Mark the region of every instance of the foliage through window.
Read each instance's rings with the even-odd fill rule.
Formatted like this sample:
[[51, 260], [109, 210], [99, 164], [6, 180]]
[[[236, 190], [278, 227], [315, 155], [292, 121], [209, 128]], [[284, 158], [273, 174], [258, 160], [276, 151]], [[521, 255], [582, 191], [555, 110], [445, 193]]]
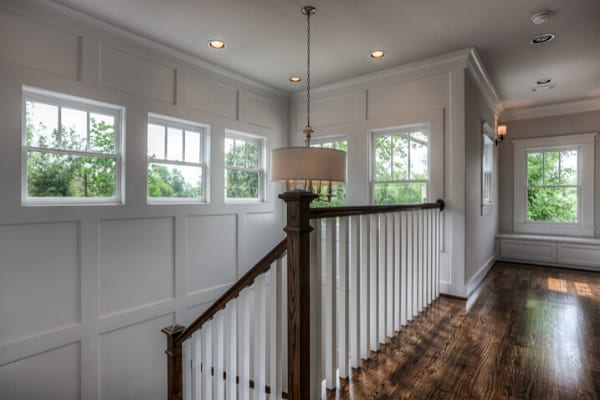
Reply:
[[[334, 184], [332, 187], [332, 197], [330, 202], [319, 200], [311, 201], [311, 207], [338, 207], [346, 205], [346, 184]], [[325, 139], [319, 140], [314, 138], [311, 142], [311, 147], [333, 148], [347, 152], [348, 150], [348, 144], [346, 139]], [[327, 189], [324, 185], [322, 188], [322, 194], [327, 195]]]
[[578, 179], [578, 149], [565, 149], [563, 150], [535, 151], [527, 151], [527, 217], [528, 221], [573, 223], [577, 222], [579, 180]]
[[24, 130], [23, 138], [25, 186], [23, 190], [23, 201], [43, 204], [54, 203], [65, 204], [83, 202], [120, 202], [121, 137], [120, 132], [122, 108], [92, 101], [30, 88], [23, 88]]
[[228, 200], [240, 199], [253, 200], [263, 200], [263, 182], [264, 178], [263, 163], [263, 147], [264, 139], [254, 136], [227, 131], [225, 141], [225, 198]]
[[206, 126], [191, 122], [153, 115], [148, 117], [147, 134], [148, 172], [148, 197], [150, 201], [173, 201], [186, 200], [205, 201], [206, 197], [204, 188], [205, 180], [205, 166], [203, 152], [205, 148]]
[[428, 197], [429, 179], [429, 128], [423, 125], [377, 131], [372, 133], [374, 155], [373, 160], [373, 200], [374, 204], [400, 204], [421, 203], [426, 201]]

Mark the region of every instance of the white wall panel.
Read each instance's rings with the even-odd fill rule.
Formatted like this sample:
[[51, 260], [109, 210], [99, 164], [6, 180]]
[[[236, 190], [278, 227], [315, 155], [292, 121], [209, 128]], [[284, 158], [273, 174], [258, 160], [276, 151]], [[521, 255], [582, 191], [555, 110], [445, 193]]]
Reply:
[[211, 114], [220, 115], [224, 117], [234, 119], [236, 118], [237, 96], [237, 89], [231, 86], [203, 78], [191, 72], [189, 72], [187, 81], [188, 105], [191, 107]]
[[226, 283], [232, 283], [236, 280], [237, 262], [237, 219], [237, 215], [214, 215], [212, 216], [196, 216], [188, 218], [188, 233], [187, 238], [188, 242], [187, 263], [187, 294], [192, 293]]
[[271, 128], [275, 128], [281, 125], [282, 113], [287, 107], [287, 101], [283, 102], [248, 91], [240, 91], [239, 98], [239, 120], [245, 122]]
[[[245, 259], [240, 261], [241, 274], [251, 267], [263, 257], [278, 243], [283, 239], [284, 234], [280, 219], [277, 213], [250, 213], [246, 215], [246, 224], [248, 233], [246, 243], [245, 243], [247, 250]], [[259, 237], [252, 232], [265, 232]]]
[[600, 269], [600, 246], [575, 244], [558, 243], [557, 250], [557, 264], [574, 265], [592, 267], [596, 267]]
[[164, 400], [167, 396], [167, 372], [164, 348], [166, 342], [165, 335], [159, 331], [174, 322], [173, 313], [100, 335], [100, 399], [113, 400], [127, 399]]
[[74, 222], [65, 223], [8, 225], [0, 226], [0, 343], [79, 323], [80, 319], [80, 280], [78, 241], [79, 224]]
[[14, 400], [30, 400], [34, 399], [59, 400], [80, 399], [80, 343], [74, 343], [69, 345], [47, 351], [33, 356], [0, 366], [0, 398]]
[[[359, 121], [364, 115], [365, 111], [362, 106], [360, 92], [356, 91], [347, 92], [346, 90], [340, 93], [324, 96], [314, 96], [311, 100], [311, 125], [314, 127], [322, 127]], [[296, 129], [303, 130], [306, 124], [305, 114], [306, 108], [305, 97], [302, 97], [303, 101], [296, 102]]]
[[189, 307], [185, 310], [185, 318], [181, 321], [177, 321], [175, 322], [185, 325], [183, 326], [188, 326], [204, 313], [213, 303], [213, 301], [211, 301]]
[[170, 103], [174, 103], [175, 99], [175, 85], [176, 71], [174, 68], [163, 65], [146, 58], [131, 54], [104, 44], [101, 47], [101, 59], [100, 78], [102, 86]]
[[174, 297], [174, 245], [173, 218], [148, 219], [103, 221], [100, 223], [99, 256], [100, 304], [100, 314], [106, 315]]
[[68, 32], [43, 24], [38, 23], [5, 11], [0, 11], [0, 58], [10, 62], [15, 63], [75, 80], [79, 79], [80, 42], [80, 38]]
[[555, 258], [556, 247], [555, 243], [549, 242], [534, 241], [514, 240], [501, 240], [500, 249], [501, 258], [529, 261], [544, 262], [555, 263]]

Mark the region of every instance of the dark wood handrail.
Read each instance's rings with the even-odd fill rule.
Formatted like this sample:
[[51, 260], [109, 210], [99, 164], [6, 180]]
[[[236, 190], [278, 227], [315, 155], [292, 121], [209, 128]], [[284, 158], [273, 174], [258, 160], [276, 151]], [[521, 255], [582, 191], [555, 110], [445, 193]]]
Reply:
[[194, 332], [198, 330], [208, 321], [213, 318], [216, 313], [224, 308], [229, 301], [239, 296], [240, 292], [245, 288], [251, 285], [259, 275], [269, 270], [272, 263], [283, 256], [287, 248], [287, 239], [283, 239], [280, 243], [276, 245], [273, 249], [233, 285], [209, 308], [198, 318], [178, 335], [175, 341], [175, 345], [179, 346], [187, 339], [191, 337]]
[[426, 203], [397, 205], [382, 205], [360, 206], [330, 207], [325, 207], [311, 208], [309, 218], [311, 219], [337, 217], [358, 215], [380, 213], [398, 212], [405, 211], [431, 209], [435, 209], [439, 208], [442, 212], [445, 206], [444, 200], [439, 199], [434, 203]]

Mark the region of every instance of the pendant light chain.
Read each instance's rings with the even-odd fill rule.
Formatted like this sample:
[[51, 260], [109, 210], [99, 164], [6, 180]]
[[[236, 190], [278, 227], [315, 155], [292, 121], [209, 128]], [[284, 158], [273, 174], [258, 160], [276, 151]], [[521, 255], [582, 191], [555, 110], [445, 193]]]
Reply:
[[311, 111], [310, 102], [310, 47], [311, 40], [310, 25], [310, 19], [311, 13], [310, 10], [307, 14], [307, 124], [305, 129], [312, 131], [312, 128], [310, 122], [310, 115]]

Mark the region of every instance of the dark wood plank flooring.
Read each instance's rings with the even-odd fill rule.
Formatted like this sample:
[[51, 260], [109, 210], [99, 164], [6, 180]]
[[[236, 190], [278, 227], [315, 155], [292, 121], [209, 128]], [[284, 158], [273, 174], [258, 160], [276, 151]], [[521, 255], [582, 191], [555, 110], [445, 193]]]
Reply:
[[464, 301], [442, 297], [415, 319], [376, 353], [358, 370], [353, 370], [350, 380], [341, 380], [341, 389], [326, 392], [327, 400], [365, 399], [600, 399], [600, 273], [498, 262], [494, 267], [476, 293], [477, 299], [467, 308]]

